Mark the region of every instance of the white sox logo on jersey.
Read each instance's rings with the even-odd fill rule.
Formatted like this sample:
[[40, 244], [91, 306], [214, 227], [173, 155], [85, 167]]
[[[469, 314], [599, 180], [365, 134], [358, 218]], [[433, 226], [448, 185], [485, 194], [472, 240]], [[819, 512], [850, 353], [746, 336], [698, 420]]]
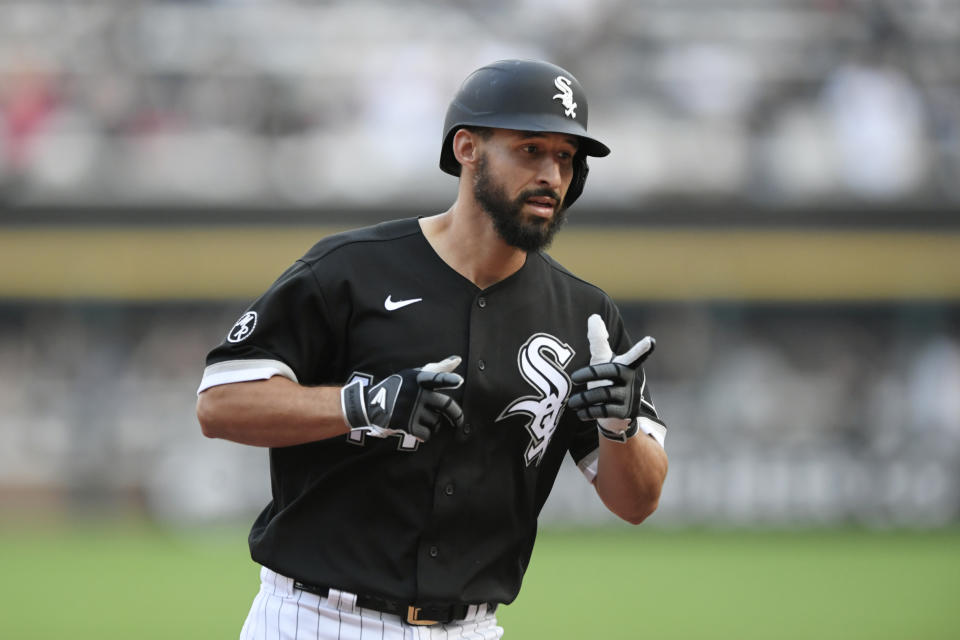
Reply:
[[571, 80], [563, 76], [558, 76], [555, 80], [554, 84], [560, 92], [552, 97], [552, 100], [560, 100], [565, 110], [565, 115], [572, 118], [576, 119], [576, 112], [577, 104], [573, 99], [573, 91], [571, 87]]
[[497, 419], [499, 421], [511, 416], [522, 414], [529, 417], [526, 428], [531, 437], [531, 442], [525, 453], [525, 461], [528, 466], [539, 463], [558, 424], [571, 389], [571, 381], [564, 369], [576, 352], [571, 347], [549, 334], [539, 333], [529, 338], [518, 353], [518, 367], [525, 380], [538, 391], [537, 395], [518, 398], [505, 408]]

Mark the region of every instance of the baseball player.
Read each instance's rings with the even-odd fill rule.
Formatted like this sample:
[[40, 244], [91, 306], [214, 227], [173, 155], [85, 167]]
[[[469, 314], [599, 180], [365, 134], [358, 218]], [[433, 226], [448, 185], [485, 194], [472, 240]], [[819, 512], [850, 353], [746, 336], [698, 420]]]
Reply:
[[[516, 598], [532, 551], [540, 511], [568, 452], [610, 511], [635, 524], [655, 510], [668, 465], [663, 445], [666, 429], [653, 406], [641, 364], [655, 347], [651, 337], [632, 344], [615, 305], [603, 291], [571, 274], [543, 252], [585, 185], [588, 156], [606, 156], [610, 149], [587, 134], [588, 103], [579, 82], [568, 71], [546, 62], [510, 60], [488, 65], [469, 75], [448, 109], [440, 157], [441, 170], [460, 177], [457, 199], [447, 211], [430, 217], [393, 221], [324, 238], [289, 268], [240, 318], [209, 356], [198, 393], [198, 418], [206, 435], [269, 448], [273, 498], [253, 524], [249, 539], [252, 558], [262, 566], [260, 587], [240, 638], [500, 638], [495, 609]], [[624, 256], [624, 270], [637, 268]]]

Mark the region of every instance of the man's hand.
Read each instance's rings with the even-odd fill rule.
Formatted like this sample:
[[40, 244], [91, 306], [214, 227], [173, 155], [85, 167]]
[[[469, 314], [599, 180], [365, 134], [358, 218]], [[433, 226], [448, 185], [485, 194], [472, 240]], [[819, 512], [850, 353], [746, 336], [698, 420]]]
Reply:
[[601, 434], [609, 438], [622, 441], [636, 433], [638, 429], [636, 418], [642, 415], [656, 415], [651, 404], [644, 399], [645, 376], [641, 365], [655, 348], [655, 340], [648, 336], [637, 343], [625, 353], [614, 357], [607, 341], [607, 329], [600, 317], [594, 313], [588, 320], [588, 339], [591, 350], [591, 365], [572, 372], [571, 380], [576, 383], [587, 383], [587, 389], [572, 395], [567, 402], [568, 407], [576, 411], [579, 418], [584, 421], [597, 419]]
[[376, 385], [365, 387], [358, 379], [341, 389], [341, 403], [345, 419], [351, 428], [365, 429], [380, 435], [389, 435], [402, 432], [413, 436], [422, 442], [428, 440], [445, 418], [458, 430], [464, 421], [462, 410], [454, 400], [438, 390], [458, 388], [463, 382], [463, 377], [452, 372], [461, 362], [460, 356], [451, 356], [441, 362], [428, 364], [423, 367], [403, 370], [384, 379]]

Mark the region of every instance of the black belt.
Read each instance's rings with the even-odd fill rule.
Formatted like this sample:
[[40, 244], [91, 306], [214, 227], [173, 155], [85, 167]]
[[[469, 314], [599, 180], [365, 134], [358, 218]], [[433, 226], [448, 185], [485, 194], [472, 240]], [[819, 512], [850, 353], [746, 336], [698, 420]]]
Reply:
[[[405, 619], [407, 623], [414, 625], [429, 625], [441, 623], [446, 623], [466, 618], [470, 605], [465, 604], [443, 605], [411, 605], [376, 596], [357, 594], [356, 599], [357, 606], [395, 615]], [[317, 595], [321, 597], [327, 597], [329, 593], [329, 588], [298, 581], [294, 581], [294, 587]], [[497, 603], [487, 604], [487, 611], [492, 612], [496, 609]]]

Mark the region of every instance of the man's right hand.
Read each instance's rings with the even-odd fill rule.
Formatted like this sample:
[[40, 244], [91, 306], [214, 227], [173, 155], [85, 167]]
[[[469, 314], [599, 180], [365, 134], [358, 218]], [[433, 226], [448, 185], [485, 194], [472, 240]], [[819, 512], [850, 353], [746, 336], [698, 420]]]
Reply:
[[451, 356], [440, 362], [427, 364], [422, 367], [403, 370], [386, 378], [375, 385], [364, 386], [359, 379], [341, 388], [341, 405], [347, 425], [355, 429], [365, 429], [380, 435], [407, 433], [422, 442], [427, 440], [439, 427], [444, 418], [454, 427], [458, 429], [462, 426], [464, 419], [462, 410], [454, 400], [439, 390], [458, 388], [463, 382], [463, 377], [452, 372], [461, 362], [460, 356]]

